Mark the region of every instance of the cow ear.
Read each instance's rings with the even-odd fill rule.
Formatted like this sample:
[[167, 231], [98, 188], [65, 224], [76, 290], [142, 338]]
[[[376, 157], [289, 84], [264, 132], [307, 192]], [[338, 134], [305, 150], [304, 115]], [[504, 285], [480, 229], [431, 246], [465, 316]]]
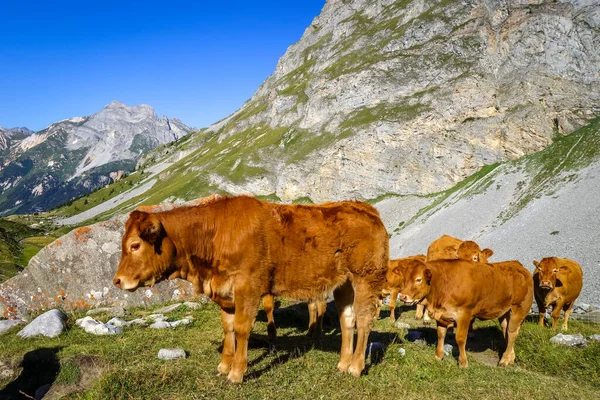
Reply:
[[559, 271], [570, 273], [571, 272], [569, 268], [566, 266], [561, 266], [559, 269]]
[[447, 246], [444, 250], [444, 252], [449, 258], [447, 259], [454, 259], [458, 258], [458, 250], [455, 248], [451, 246]]
[[494, 253], [491, 249], [487, 248], [485, 248], [482, 252], [485, 257], [486, 258], [487, 258], [491, 257]]
[[396, 268], [393, 268], [392, 272], [397, 275], [401, 276], [403, 275], [403, 271], [402, 267], [398, 266], [394, 267]]
[[140, 223], [139, 228], [140, 234], [140, 238], [150, 243], [155, 243], [161, 235], [163, 231], [163, 227], [160, 221], [155, 215], [146, 213], [145, 217]]
[[430, 283], [432, 277], [432, 273], [430, 269], [428, 268], [424, 270], [424, 275], [428, 284]]
[[537, 260], [533, 260], [533, 265], [537, 267], [539, 267], [539, 262]]

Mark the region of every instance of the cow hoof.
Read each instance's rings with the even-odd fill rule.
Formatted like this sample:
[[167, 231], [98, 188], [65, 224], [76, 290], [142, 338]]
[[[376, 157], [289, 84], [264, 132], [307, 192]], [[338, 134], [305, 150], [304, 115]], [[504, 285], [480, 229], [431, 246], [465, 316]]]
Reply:
[[464, 360], [464, 361], [459, 360], [459, 364], [460, 368], [467, 368], [468, 366], [468, 361]]
[[435, 357], [437, 360], [442, 361], [444, 356], [443, 355], [439, 356], [436, 354]]
[[348, 372], [349, 364], [341, 363], [340, 361], [337, 366], [337, 370], [341, 372]]
[[228, 379], [229, 383], [234, 384], [241, 384], [243, 380], [243, 374], [233, 373], [233, 371], [228, 374]]
[[360, 377], [360, 376], [362, 372], [362, 367], [361, 369], [351, 366], [348, 368], [348, 372], [353, 376], [356, 377]]
[[223, 374], [226, 374], [230, 372], [230, 366], [226, 365], [227, 364], [220, 363], [217, 368], [217, 376], [219, 376]]

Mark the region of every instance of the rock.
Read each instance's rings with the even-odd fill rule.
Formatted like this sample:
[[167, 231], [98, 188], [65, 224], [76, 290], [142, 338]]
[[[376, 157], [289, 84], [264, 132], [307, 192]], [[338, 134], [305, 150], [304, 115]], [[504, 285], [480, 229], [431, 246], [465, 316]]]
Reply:
[[168, 322], [163, 320], [162, 320], [155, 322], [149, 326], [150, 328], [155, 329], [163, 329], [172, 327], [171, 323]]
[[159, 309], [154, 312], [159, 313], [167, 313], [173, 311], [177, 309], [184, 304], [182, 303], [177, 303]]
[[87, 311], [86, 315], [91, 316], [106, 314], [115, 317], [121, 317], [129, 315], [129, 312], [122, 307], [98, 307], [100, 308], [95, 308], [88, 311]]
[[156, 322], [161, 321], [165, 321], [168, 319], [162, 314], [151, 314], [146, 317], [146, 320], [152, 320]]
[[585, 303], [577, 303], [573, 308], [573, 313], [578, 314], [583, 314], [592, 311], [594, 311], [593, 307], [589, 304]]
[[124, 320], [120, 318], [115, 317], [106, 322], [109, 325], [123, 327], [129, 326], [131, 323]]
[[99, 335], [108, 335], [121, 334], [123, 331], [121, 326], [115, 326], [107, 323], [105, 324], [101, 322], [96, 320], [89, 316], [77, 320], [76, 324], [84, 329], [88, 333]]
[[588, 341], [584, 338], [582, 334], [560, 334], [560, 333], [550, 339], [550, 342], [553, 343], [568, 346], [568, 347], [585, 346], [588, 344]]
[[137, 318], [137, 319], [132, 320], [127, 323], [130, 325], [136, 324], [139, 325], [146, 325], [147, 323], [146, 319], [141, 318]]
[[395, 325], [396, 328], [403, 329], [410, 329], [411, 326], [407, 323], [399, 321], [396, 321], [394, 325]]
[[24, 321], [20, 320], [0, 320], [0, 334], [2, 334], [6, 332], [12, 328], [13, 327], [24, 323]]
[[66, 314], [59, 310], [54, 309], [44, 313], [36, 318], [20, 331], [16, 335], [26, 338], [38, 335], [49, 337], [55, 337], [59, 335], [63, 332], [67, 318]]
[[596, 342], [600, 342], [600, 334], [596, 334], [589, 336], [589, 339]]
[[183, 305], [190, 309], [194, 310], [199, 309], [202, 307], [202, 304], [195, 302], [194, 302], [187, 301], [183, 303]]
[[158, 354], [158, 358], [164, 360], [168, 360], [183, 359], [187, 358], [186, 352], [182, 349], [178, 348], [164, 348], [159, 350]]
[[176, 327], [182, 325], [187, 325], [192, 323], [192, 318], [187, 317], [180, 320], [176, 321], [170, 323], [171, 327]]
[[406, 350], [403, 348], [400, 348], [399, 347], [398, 352], [402, 358], [403, 357], [406, 355]]
[[444, 355], [447, 356], [452, 355], [453, 346], [449, 344], [445, 344], [444, 347]]
[[422, 338], [422, 332], [414, 330], [409, 330], [406, 335], [408, 340], [414, 342]]
[[[0, 317], [15, 319], [46, 309], [59, 308], [64, 310], [91, 309], [97, 310], [102, 307], [118, 307], [125, 309], [134, 306], [148, 306], [172, 301], [176, 297], [185, 300], [197, 299], [189, 282], [178, 279], [161, 282], [151, 288], [141, 288], [132, 293], [116, 287], [111, 283], [120, 261], [121, 238], [124, 232], [124, 224], [129, 215], [122, 215], [114, 219], [88, 226], [78, 228], [56, 240], [38, 252], [30, 261], [28, 267], [17, 275], [0, 285]], [[119, 309], [113, 309], [111, 316], [123, 317]]]

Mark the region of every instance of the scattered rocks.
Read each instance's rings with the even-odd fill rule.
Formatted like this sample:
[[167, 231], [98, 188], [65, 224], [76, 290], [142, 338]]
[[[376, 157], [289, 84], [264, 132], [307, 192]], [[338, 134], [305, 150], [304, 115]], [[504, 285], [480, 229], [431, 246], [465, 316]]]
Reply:
[[167, 313], [173, 311], [177, 309], [184, 304], [182, 303], [176, 303], [156, 310], [157, 313]]
[[403, 348], [400, 348], [399, 347], [398, 352], [402, 358], [403, 357], [406, 355], [406, 350]]
[[147, 315], [146, 320], [152, 320], [156, 322], [162, 321], [166, 321], [168, 319], [162, 314], [152, 314], [148, 316]]
[[115, 317], [123, 317], [129, 315], [129, 312], [122, 307], [101, 307], [97, 308], [91, 309], [85, 314], [89, 316], [94, 316], [104, 314], [109, 315]]
[[24, 321], [20, 320], [1, 320], [0, 323], [0, 334], [2, 334], [6, 332], [16, 325], [19, 325], [24, 323]]
[[395, 321], [397, 322], [394, 324], [396, 328], [403, 329], [409, 329], [412, 327], [407, 323], [399, 321]]
[[111, 319], [106, 323], [113, 326], [123, 327], [128, 326], [132, 323], [130, 322], [128, 322], [120, 318], [116, 317]]
[[453, 346], [449, 344], [445, 344], [444, 347], [444, 354], [445, 356], [449, 356], [452, 355]]
[[190, 317], [186, 317], [182, 319], [177, 321], [169, 322], [165, 320], [161, 320], [157, 321], [149, 326], [150, 328], [155, 329], [173, 328], [182, 325], [187, 325], [191, 323], [192, 322], [192, 318]]
[[53, 309], [41, 315], [36, 318], [16, 335], [26, 338], [38, 335], [49, 337], [55, 337], [61, 334], [65, 327], [65, 323], [67, 316], [61, 310]]
[[75, 324], [82, 328], [88, 333], [99, 335], [110, 335], [119, 334], [123, 332], [122, 326], [115, 326], [108, 323], [105, 324], [101, 322], [96, 320], [89, 316], [85, 317], [77, 320]]
[[186, 352], [182, 349], [178, 348], [163, 348], [165, 349], [160, 349], [158, 353], [158, 358], [164, 360], [168, 360], [183, 359], [187, 358]]
[[550, 339], [550, 342], [553, 343], [563, 345], [570, 347], [585, 346], [588, 344], [588, 341], [584, 338], [582, 334], [560, 334], [560, 333]]

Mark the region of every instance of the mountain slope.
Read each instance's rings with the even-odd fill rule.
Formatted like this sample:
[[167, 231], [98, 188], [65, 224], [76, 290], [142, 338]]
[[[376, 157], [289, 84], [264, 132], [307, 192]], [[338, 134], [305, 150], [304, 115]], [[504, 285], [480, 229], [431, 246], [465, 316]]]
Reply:
[[119, 179], [123, 174], [133, 170], [139, 157], [158, 146], [176, 140], [192, 131], [176, 119], [158, 118], [150, 106], [144, 105], [129, 107], [121, 103], [113, 102], [97, 113], [88, 117], [80, 117], [58, 122], [41, 131], [20, 140], [11, 140], [11, 146], [2, 153], [2, 165], [0, 169], [0, 214], [21, 213], [48, 209]]

